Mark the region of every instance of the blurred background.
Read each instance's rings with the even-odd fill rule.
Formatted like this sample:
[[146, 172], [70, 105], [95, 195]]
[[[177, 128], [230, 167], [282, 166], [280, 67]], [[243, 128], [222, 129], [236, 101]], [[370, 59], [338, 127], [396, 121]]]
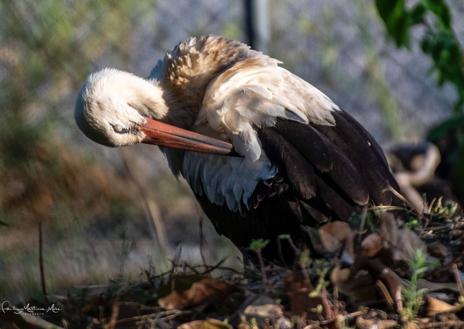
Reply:
[[[93, 143], [79, 132], [73, 120], [74, 101], [81, 84], [90, 72], [106, 67], [114, 67], [147, 77], [156, 62], [179, 42], [192, 35], [215, 34], [253, 43], [255, 47], [283, 61], [283, 66], [314, 84], [355, 117], [387, 148], [400, 141], [417, 141], [423, 139], [429, 129], [452, 115], [459, 92], [448, 83], [439, 88], [432, 70], [433, 62], [420, 45], [426, 28], [419, 26], [411, 31], [409, 46], [401, 47], [386, 36], [385, 17], [379, 17], [378, 2], [359, 0], [257, 0], [251, 8], [251, 1], [189, 0], [149, 0], [93, 1], [23, 0], [0, 2], [0, 299], [21, 300], [41, 293], [44, 285], [40, 280], [39, 245], [43, 252], [43, 270], [47, 292], [52, 293], [77, 285], [105, 283], [110, 279], [137, 279], [146, 270], [158, 272], [167, 270], [171, 258], [187, 259], [191, 262], [215, 263], [227, 256], [229, 266], [240, 266], [237, 254], [229, 242], [218, 236], [195, 202], [185, 183], [172, 176], [162, 155], [155, 147], [144, 145], [123, 149], [111, 149]], [[464, 3], [450, 0], [448, 4], [453, 17], [464, 17]], [[454, 19], [452, 27], [458, 39], [464, 42], [464, 20]]]

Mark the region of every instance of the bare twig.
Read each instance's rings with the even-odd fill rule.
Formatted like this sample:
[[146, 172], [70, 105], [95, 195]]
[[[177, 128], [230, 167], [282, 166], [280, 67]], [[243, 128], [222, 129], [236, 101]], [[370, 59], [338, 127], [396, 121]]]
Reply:
[[[215, 270], [221, 270], [230, 272], [239, 275], [243, 275], [243, 273], [233, 268], [221, 265], [227, 260], [227, 258], [223, 258], [215, 265], [210, 266], [208, 265], [200, 265], [190, 266], [191, 268], [200, 269], [204, 269], [204, 271], [201, 271], [197, 270], [197, 272], [201, 275], [205, 275]], [[173, 268], [170, 269], [170, 270], [157, 275], [153, 276], [152, 280], [155, 280], [164, 277], [168, 276], [172, 276], [175, 270], [175, 268], [179, 266], [178, 264], [173, 264]]]
[[146, 320], [153, 319], [161, 320], [161, 319], [165, 320], [172, 319], [178, 316], [188, 314], [192, 312], [190, 311], [172, 310], [167, 310], [167, 311], [152, 313], [143, 315], [139, 315], [119, 320], [117, 322], [118, 326], [120, 324]]
[[392, 297], [390, 293], [384, 283], [380, 280], [376, 280], [376, 284], [379, 289], [384, 297], [385, 301], [393, 308], [394, 308], [394, 302]]
[[[377, 260], [367, 260], [367, 268], [370, 273], [376, 278], [382, 280], [382, 284], [377, 283], [378, 288], [379, 287], [389, 303], [392, 302], [395, 306], [397, 311], [400, 312], [403, 308], [401, 296], [401, 280], [397, 274], [379, 261]], [[385, 286], [388, 290], [383, 289]], [[388, 291], [388, 294], [385, 292]]]
[[200, 215], [199, 218], [199, 226], [200, 242], [199, 246], [200, 250], [200, 254], [202, 261], [203, 265], [207, 266], [206, 258], [204, 254], [204, 250], [203, 250], [205, 238], [204, 239], [203, 224], [204, 220], [203, 216]]
[[326, 288], [323, 288], [320, 295], [326, 319], [330, 320], [332, 319], [336, 319], [334, 310], [333, 306], [328, 297], [328, 294]]
[[200, 275], [200, 272], [195, 268], [196, 267], [191, 265], [186, 262], [184, 264], [187, 269], [191, 271], [196, 275]]
[[157, 213], [155, 204], [147, 196], [144, 188], [137, 179], [133, 172], [126, 155], [123, 149], [121, 149], [121, 156], [124, 167], [128, 176], [133, 183], [136, 188], [138, 192], [144, 208], [147, 215], [150, 220], [151, 225], [150, 225], [153, 229], [161, 253], [165, 256], [168, 249], [168, 244], [166, 232], [164, 225], [161, 219]]
[[39, 261], [40, 279], [42, 292], [45, 297], [47, 296], [47, 293], [44, 269], [43, 252], [43, 234], [42, 223], [43, 222], [39, 221], [38, 225], [39, 251], [38, 249], [39, 255]]
[[[415, 210], [421, 213], [423, 213], [416, 209], [416, 205], [415, 204], [411, 202], [412, 201], [401, 194], [404, 193], [403, 189], [408, 187], [406, 186], [402, 186], [400, 183], [400, 186], [402, 193], [401, 193], [392, 187], [390, 185], [389, 190], [392, 194], [393, 194], [405, 204], [409, 206], [410, 208]], [[401, 177], [396, 176], [394, 177], [398, 180], [401, 180]]]
[[176, 250], [176, 252], [174, 258], [171, 260], [170, 261], [172, 265], [171, 269], [168, 273], [168, 283], [169, 281], [171, 286], [171, 290], [172, 292], [175, 288], [175, 280], [173, 280], [175, 274], [176, 268], [177, 270], [178, 265], [182, 252], [182, 247], [183, 246], [179, 245]]
[[103, 329], [112, 329], [116, 328], [118, 316], [119, 314], [119, 307], [117, 303], [114, 303], [112, 307], [112, 311], [110, 319], [108, 323], [103, 326]]
[[217, 269], [220, 269], [222, 264], [229, 258], [227, 257], [225, 257], [222, 259], [215, 265], [210, 266], [206, 265], [205, 267], [205, 271], [200, 274], [204, 275], [209, 274], [211, 272]]
[[367, 207], [364, 207], [360, 215], [361, 217], [360, 225], [358, 230], [359, 234], [357, 234], [358, 238], [358, 243], [361, 243], [363, 232], [364, 234], [364, 228], [366, 224], [367, 215], [368, 211]]
[[464, 287], [462, 281], [460, 272], [456, 263], [455, 262], [452, 266], [453, 272], [458, 289], [461, 297], [464, 297]]
[[437, 322], [432, 322], [425, 324], [421, 325], [420, 328], [464, 328], [464, 321], [456, 320], [447, 320], [449, 321]]
[[335, 320], [340, 321], [346, 321], [357, 317], [362, 315], [366, 314], [368, 310], [366, 309], [361, 309], [361, 310], [350, 313], [343, 315], [338, 315], [338, 317], [336, 318], [320, 321], [319, 322], [320, 325], [326, 325], [334, 322]]
[[261, 251], [261, 249], [255, 250], [260, 266], [261, 273], [262, 277], [263, 284], [265, 287], [267, 291], [269, 287], [269, 284], [266, 273], [266, 270], [263, 257]]
[[195, 201], [194, 200], [194, 204], [199, 220], [199, 235], [200, 242], [199, 240], [200, 255], [203, 265], [207, 266], [206, 256], [205, 258], [204, 252], [205, 238], [203, 230], [204, 220], [203, 212], [202, 211], [198, 205], [199, 204]]

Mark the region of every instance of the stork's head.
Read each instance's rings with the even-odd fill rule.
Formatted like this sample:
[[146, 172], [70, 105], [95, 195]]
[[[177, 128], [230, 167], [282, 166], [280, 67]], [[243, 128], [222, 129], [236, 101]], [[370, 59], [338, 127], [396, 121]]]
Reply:
[[98, 143], [109, 146], [122, 146], [140, 143], [146, 143], [181, 149], [212, 153], [227, 154], [231, 152], [231, 144], [161, 122], [167, 117], [169, 111], [186, 111], [182, 108], [170, 108], [163, 98], [163, 90], [157, 81], [149, 81], [129, 73], [113, 69], [104, 69], [89, 76], [79, 92], [75, 110], [75, 119], [78, 126], [87, 137]]
[[75, 109], [75, 119], [77, 124], [86, 136], [98, 143], [109, 146], [122, 146], [142, 142], [145, 136], [140, 127], [146, 124], [148, 118], [161, 119], [166, 115], [167, 107], [162, 97], [162, 90], [157, 84], [145, 80], [130, 73], [112, 69], [104, 69], [90, 75], [80, 90]]

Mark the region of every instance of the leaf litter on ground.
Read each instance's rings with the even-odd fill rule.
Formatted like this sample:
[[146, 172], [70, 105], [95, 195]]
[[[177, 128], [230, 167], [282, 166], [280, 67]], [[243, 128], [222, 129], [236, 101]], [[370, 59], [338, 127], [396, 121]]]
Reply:
[[[309, 232], [318, 254], [326, 257], [313, 257], [308, 249], [302, 250], [298, 261], [294, 266], [284, 267], [264, 261], [258, 265], [246, 264], [243, 272], [223, 267], [223, 262], [210, 266], [194, 266], [173, 261], [173, 270], [158, 276], [146, 271], [146, 280], [139, 282], [115, 281], [105, 286], [90, 286], [78, 288], [64, 296], [48, 296], [48, 302], [54, 299], [64, 310], [58, 317], [43, 316], [28, 328], [51, 328], [52, 323], [61, 328], [242, 328], [396, 328], [464, 328], [463, 248], [461, 231], [464, 231], [464, 220], [455, 210], [447, 212], [435, 204], [433, 212], [415, 217], [415, 225], [409, 225], [398, 212], [411, 210], [377, 208], [344, 222], [331, 222]], [[8, 317], [0, 312], [0, 327], [22, 328], [16, 324], [24, 319]], [[259, 241], [259, 251], [267, 246], [265, 241]]]

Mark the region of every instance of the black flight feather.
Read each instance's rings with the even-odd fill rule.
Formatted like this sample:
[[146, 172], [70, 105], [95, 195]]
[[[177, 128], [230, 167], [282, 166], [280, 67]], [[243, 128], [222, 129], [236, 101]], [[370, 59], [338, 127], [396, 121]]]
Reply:
[[[353, 202], [334, 181], [327, 177], [328, 173], [321, 173], [314, 169], [312, 163], [306, 160], [306, 153], [304, 154], [287, 139], [288, 135], [292, 135], [293, 129], [263, 128], [258, 132], [263, 149], [271, 162], [277, 165], [282, 174], [288, 178], [290, 184], [298, 193], [302, 199], [308, 200], [314, 197], [321, 199], [326, 206], [342, 220], [347, 220], [356, 208]], [[307, 193], [308, 184], [310, 184], [311, 194]], [[301, 147], [305, 151], [310, 152], [313, 150]], [[297, 123], [292, 123], [292, 128], [294, 128]], [[280, 135], [283, 130], [284, 135]], [[315, 158], [314, 154], [311, 158]]]
[[279, 169], [282, 175], [286, 177], [291, 185], [303, 199], [310, 199], [316, 195], [315, 173], [314, 170], [294, 147], [286, 141], [284, 137], [279, 134], [272, 128], [263, 128], [258, 131], [259, 138], [264, 151], [268, 157]]
[[331, 141], [342, 153], [348, 157], [357, 169], [369, 191], [370, 199], [376, 204], [390, 204], [392, 200], [392, 194], [389, 189], [391, 187], [398, 189], [397, 184], [390, 171], [384, 155], [380, 147], [370, 134], [346, 112], [342, 111], [334, 111], [335, 126], [314, 125], [314, 127]]
[[335, 145], [323, 135], [310, 125], [303, 124], [286, 120], [278, 120], [276, 126], [279, 133], [287, 140], [318, 170], [328, 179], [342, 190], [346, 196], [359, 205], [366, 205], [369, 200], [369, 192], [359, 171], [346, 155]]

